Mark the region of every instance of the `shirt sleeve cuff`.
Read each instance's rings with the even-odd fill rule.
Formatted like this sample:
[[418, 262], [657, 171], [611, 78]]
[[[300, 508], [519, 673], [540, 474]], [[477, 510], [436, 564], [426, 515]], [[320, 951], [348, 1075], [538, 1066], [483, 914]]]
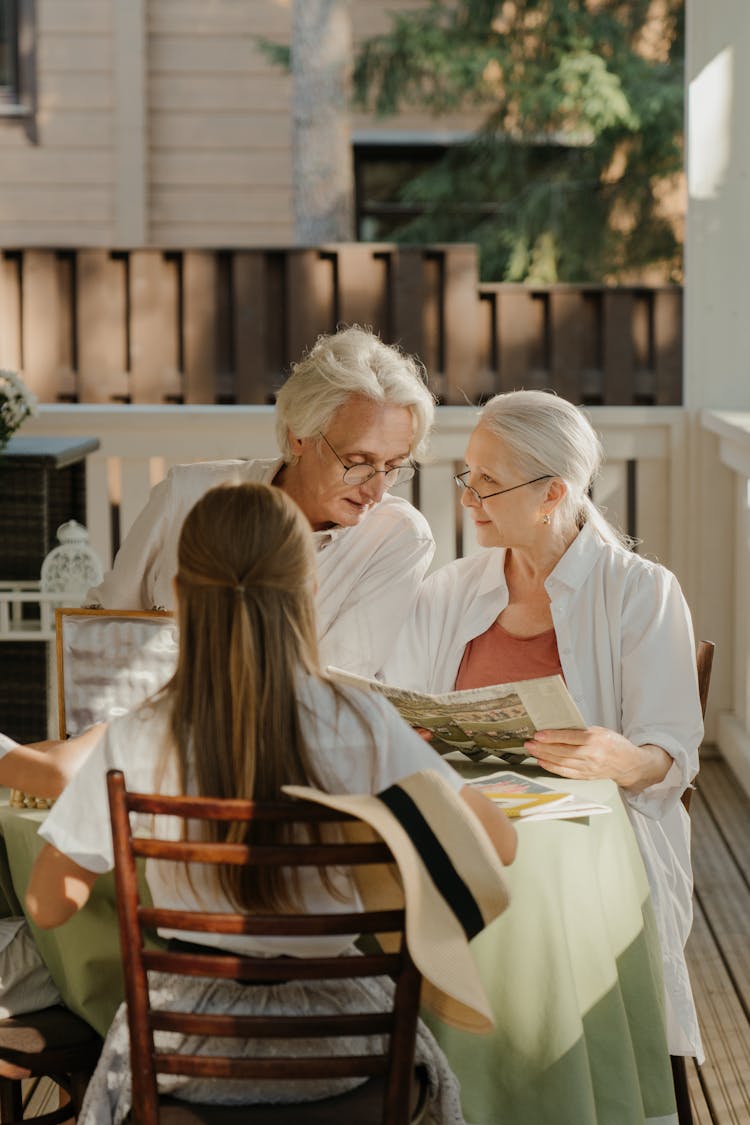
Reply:
[[0, 734], [0, 758], [2, 758], [9, 752], [19, 747], [18, 743], [9, 737], [1, 733]]
[[[652, 819], [659, 819], [680, 800], [682, 793], [690, 783], [690, 778], [687, 773], [686, 757], [683, 751], [679, 757], [673, 759], [672, 764], [662, 780], [635, 794], [623, 791], [625, 798], [631, 806]], [[668, 753], [672, 752], [669, 747], [663, 747]], [[663, 743], [654, 741], [655, 746]]]
[[48, 843], [62, 853], [69, 859], [86, 870], [100, 875], [112, 870], [114, 866], [114, 858], [112, 854], [105, 855], [88, 851], [84, 845], [69, 833], [43, 823], [38, 830], [38, 835]]

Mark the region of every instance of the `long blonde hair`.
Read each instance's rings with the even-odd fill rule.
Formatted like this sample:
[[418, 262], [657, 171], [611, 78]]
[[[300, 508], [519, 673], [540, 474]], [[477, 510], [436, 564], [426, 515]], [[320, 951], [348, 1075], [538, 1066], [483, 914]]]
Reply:
[[[319, 784], [301, 726], [296, 696], [299, 673], [319, 674], [314, 603], [314, 556], [311, 532], [301, 511], [280, 489], [254, 482], [213, 488], [198, 501], [185, 520], [179, 539], [177, 582], [180, 641], [177, 669], [165, 692], [171, 711], [171, 729], [177, 756], [181, 791], [219, 798], [241, 798], [265, 801], [280, 799], [282, 784]], [[219, 869], [219, 883], [235, 905], [248, 909], [279, 909], [298, 899], [295, 888], [278, 868], [224, 867]], [[207, 822], [207, 838], [231, 842], [275, 842], [285, 835], [270, 826]]]

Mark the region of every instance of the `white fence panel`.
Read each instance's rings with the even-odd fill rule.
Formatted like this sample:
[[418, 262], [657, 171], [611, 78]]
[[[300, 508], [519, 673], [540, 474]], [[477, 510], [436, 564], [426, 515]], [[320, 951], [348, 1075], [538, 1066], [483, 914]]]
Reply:
[[[100, 440], [100, 450], [88, 460], [88, 524], [92, 543], [107, 567], [111, 561], [112, 506], [119, 509], [120, 534], [124, 537], [147, 500], [150, 488], [175, 464], [228, 457], [272, 457], [277, 455], [272, 407], [110, 406], [54, 406], [41, 407], [39, 416], [29, 421], [24, 432], [29, 435], [92, 436]], [[680, 408], [593, 408], [588, 412], [602, 439], [608, 461], [594, 488], [594, 496], [621, 529], [632, 531], [643, 540], [642, 551], [679, 570], [669, 513], [673, 484], [672, 459], [684, 421]], [[462, 516], [455, 497], [454, 472], [462, 467], [468, 437], [478, 415], [474, 407], [441, 407], [438, 414], [429, 463], [421, 469], [419, 485], [420, 506], [433, 529], [437, 541], [436, 566], [454, 559], [458, 542], [466, 555], [477, 548], [473, 523]], [[635, 498], [629, 496], [629, 462], [635, 462]], [[626, 519], [635, 499], [636, 527], [628, 529]], [[411, 496], [410, 485], [401, 492]]]
[[[594, 488], [594, 496], [616, 523], [641, 539], [639, 551], [673, 569], [687, 591], [695, 616], [704, 619], [707, 638], [716, 627], [720, 664], [711, 695], [717, 718], [710, 717], [710, 731], [717, 730], [718, 743], [750, 792], [750, 416], [706, 411], [700, 419], [679, 408], [599, 407], [588, 412], [604, 446], [608, 461]], [[28, 436], [97, 437], [101, 449], [87, 460], [88, 524], [92, 545], [107, 566], [111, 560], [113, 513], [118, 510], [121, 534], [125, 534], [146, 501], [150, 487], [175, 463], [231, 457], [271, 457], [277, 454], [272, 407], [108, 406], [45, 405], [23, 430]], [[452, 560], [460, 543], [464, 555], [477, 549], [474, 525], [457, 502], [453, 473], [463, 465], [466, 444], [478, 413], [473, 407], [439, 407], [430, 463], [422, 468], [416, 491], [409, 484], [400, 490], [407, 498], [415, 494], [437, 538], [436, 567]], [[712, 514], [719, 494], [703, 480], [727, 469], [734, 474], [734, 526], [717, 532]], [[718, 592], [710, 582], [717, 551], [730, 552], [735, 564]], [[16, 632], [18, 614], [7, 595], [0, 599], [0, 639]], [[701, 424], [708, 446], [717, 450], [701, 471], [694, 431]], [[718, 626], [718, 605], [727, 610], [728, 627]], [[628, 527], [628, 517], [634, 515], [635, 525]], [[714, 609], [704, 614], [704, 603]]]

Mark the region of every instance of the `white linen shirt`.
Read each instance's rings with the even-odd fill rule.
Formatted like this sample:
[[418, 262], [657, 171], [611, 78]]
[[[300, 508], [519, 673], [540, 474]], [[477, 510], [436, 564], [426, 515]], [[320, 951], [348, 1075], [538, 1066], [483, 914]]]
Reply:
[[19, 744], [9, 737], [0, 732], [0, 759], [4, 758], [9, 752], [19, 748]]
[[[371, 677], [379, 671], [411, 606], [434, 553], [434, 539], [425, 518], [410, 503], [387, 493], [355, 526], [313, 532], [317, 564], [317, 613], [322, 664], [331, 664]], [[209, 462], [174, 467], [152, 490], [148, 503], [135, 521], [102, 583], [88, 592], [85, 603], [111, 609], [174, 609], [173, 579], [177, 571], [177, 555], [180, 532], [186, 515], [207, 490], [221, 483], [272, 482], [284, 462], [280, 459]]]
[[[690, 821], [679, 797], [698, 771], [698, 750], [703, 734], [691, 617], [676, 578], [668, 570], [625, 549], [604, 543], [591, 525], [586, 524], [546, 580], [560, 660], [567, 686], [587, 723], [621, 732], [636, 745], [653, 744], [664, 748], [674, 760], [664, 780], [636, 794], [620, 790], [639, 845], [650, 884], [664, 961], [668, 1033], [671, 1054], [703, 1055], [683, 948], [692, 924], [692, 871], [690, 859]], [[488, 629], [508, 603], [509, 595], [504, 573], [505, 550], [495, 547], [451, 563], [430, 575], [423, 583], [411, 617], [382, 673], [387, 682], [434, 693], [453, 690], [465, 644]]]
[[[377, 793], [418, 770], [436, 770], [456, 792], [465, 785], [461, 776], [409, 727], [389, 702], [379, 695], [342, 686], [336, 694], [327, 682], [301, 674], [297, 696], [302, 727], [320, 787], [331, 793]], [[170, 753], [169, 704], [164, 699], [142, 706], [111, 722], [92, 752], [59, 797], [38, 832], [48, 842], [86, 870], [101, 873], [112, 869], [114, 862], [105, 773], [110, 769], [122, 769], [130, 791], [169, 794], [179, 793], [175, 755]], [[156, 907], [207, 911], [234, 909], [201, 864], [190, 865], [190, 879], [182, 865], [151, 861], [146, 865], [146, 878]], [[180, 932], [179, 937], [198, 943], [256, 955], [338, 956], [356, 936], [334, 935], [317, 938], [243, 936]], [[341, 873], [335, 881], [345, 900], [330, 896], [314, 869], [301, 869], [300, 885], [307, 912], [356, 910], [359, 901], [349, 877]], [[180, 838], [179, 823], [169, 816], [153, 818], [141, 815], [134, 818], [134, 826], [165, 839]]]

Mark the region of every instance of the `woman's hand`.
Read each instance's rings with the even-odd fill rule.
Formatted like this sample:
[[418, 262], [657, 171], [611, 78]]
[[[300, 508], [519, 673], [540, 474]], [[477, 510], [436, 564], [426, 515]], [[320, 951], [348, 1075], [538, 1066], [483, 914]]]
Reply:
[[622, 788], [636, 793], [664, 779], [672, 764], [673, 758], [660, 747], [650, 744], [639, 746], [632, 743], [623, 735], [604, 727], [592, 727], [582, 730], [539, 730], [523, 747], [545, 769], [560, 776], [575, 779], [612, 779]]

